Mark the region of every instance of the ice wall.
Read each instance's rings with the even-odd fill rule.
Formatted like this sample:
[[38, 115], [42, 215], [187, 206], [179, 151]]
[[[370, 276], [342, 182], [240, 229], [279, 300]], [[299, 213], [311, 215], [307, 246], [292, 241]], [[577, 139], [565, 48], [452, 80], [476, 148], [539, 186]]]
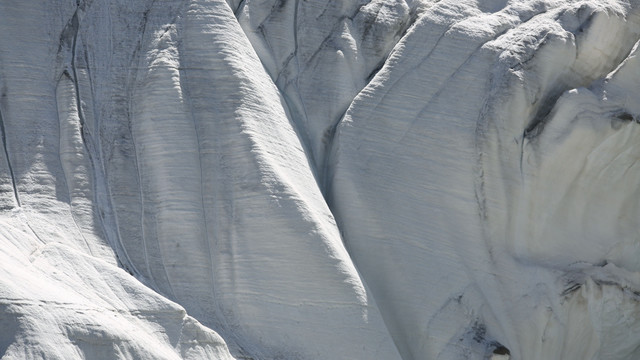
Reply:
[[571, 359], [635, 359], [640, 357], [638, 205], [638, 158], [640, 2], [633, 0], [582, 1], [536, 0], [350, 0], [344, 1], [244, 0], [42, 1], [0, 3], [0, 118], [0, 356], [4, 359]]
[[[66, 323], [67, 313], [58, 313], [56, 298], [40, 294], [37, 283], [23, 281], [28, 292], [17, 296], [7, 284], [8, 299], [38, 301], [56, 317], [49, 321], [57, 327], [41, 331], [21, 323], [34, 315], [7, 300], [7, 327], [3, 349], [7, 358], [35, 358], [39, 352], [57, 358], [289, 358], [398, 358], [397, 350], [343, 245], [335, 221], [319, 189], [280, 92], [269, 77], [227, 3], [223, 1], [183, 1], [110, 2], [3, 4], [6, 29], [16, 35], [5, 39], [2, 63], [5, 214], [11, 226], [29, 229], [18, 255], [13, 248], [21, 239], [7, 226], [7, 256], [40, 260], [65, 269], [76, 269], [88, 284], [108, 282], [108, 290], [66, 279], [74, 274], [52, 274], [61, 287], [78, 286], [74, 293], [64, 294], [72, 311], [85, 311], [75, 302], [96, 297], [107, 301], [95, 303], [92, 308], [117, 311], [140, 322], [140, 330], [100, 319]], [[68, 347], [49, 354], [57, 338], [64, 339]], [[92, 269], [94, 260], [119, 276]], [[132, 284], [114, 291], [124, 276]], [[36, 279], [43, 270], [26, 272]], [[87, 334], [77, 328], [96, 327]], [[20, 266], [9, 273], [24, 271]]]
[[638, 326], [635, 263], [637, 199], [634, 144], [637, 110], [630, 109], [627, 90], [613, 84], [635, 59], [634, 45], [639, 37], [637, 4], [573, 2], [487, 2], [483, 4], [441, 1], [424, 11], [368, 86], [355, 98], [338, 127], [329, 163], [330, 201], [344, 233], [346, 246], [371, 289], [403, 358], [422, 359], [480, 358], [507, 351], [515, 359], [632, 359], [638, 356], [637, 337], [618, 334]]

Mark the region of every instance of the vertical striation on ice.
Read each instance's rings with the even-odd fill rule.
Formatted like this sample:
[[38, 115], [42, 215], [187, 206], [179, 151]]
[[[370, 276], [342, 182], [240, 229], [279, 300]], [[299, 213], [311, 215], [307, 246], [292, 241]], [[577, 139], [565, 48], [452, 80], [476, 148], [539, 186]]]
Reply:
[[[328, 168], [330, 202], [345, 237], [346, 246], [371, 290], [403, 358], [417, 359], [484, 358], [490, 346], [506, 346], [514, 359], [634, 358], [638, 340], [627, 337], [619, 343], [612, 342], [602, 318], [585, 318], [565, 301], [567, 282], [582, 287], [593, 275], [579, 275], [591, 267], [614, 261], [613, 254], [629, 253], [636, 243], [633, 197], [637, 182], [633, 168], [634, 113], [615, 104], [597, 84], [627, 56], [638, 38], [637, 4], [568, 2], [492, 2], [493, 6], [480, 7], [475, 2], [441, 1], [424, 11], [375, 77], [355, 98], [338, 128]], [[585, 294], [592, 307], [626, 308], [625, 323], [635, 324], [633, 294], [623, 292], [630, 300], [616, 305]], [[597, 290], [612, 295], [621, 289], [595, 281]], [[576, 336], [576, 326], [595, 330], [584, 337]], [[474, 350], [473, 341], [487, 344]], [[593, 90], [570, 90], [589, 85]], [[476, 333], [469, 342], [464, 334]]]
[[635, 359], [639, 357], [640, 248], [637, 231], [639, 174], [640, 4], [637, 0], [439, 0], [168, 0], [0, 1], [0, 184], [0, 356], [4, 359], [518, 359]]

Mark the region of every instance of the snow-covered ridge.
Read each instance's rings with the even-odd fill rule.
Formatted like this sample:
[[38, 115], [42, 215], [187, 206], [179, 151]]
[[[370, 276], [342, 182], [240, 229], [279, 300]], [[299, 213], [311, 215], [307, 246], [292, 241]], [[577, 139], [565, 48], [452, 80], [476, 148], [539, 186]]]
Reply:
[[291, 0], [0, 1], [0, 130], [0, 356], [4, 359], [557, 359], [635, 359], [640, 357], [639, 319], [640, 267], [638, 237], [638, 157], [640, 4], [636, 1], [376, 0], [319, 1]]

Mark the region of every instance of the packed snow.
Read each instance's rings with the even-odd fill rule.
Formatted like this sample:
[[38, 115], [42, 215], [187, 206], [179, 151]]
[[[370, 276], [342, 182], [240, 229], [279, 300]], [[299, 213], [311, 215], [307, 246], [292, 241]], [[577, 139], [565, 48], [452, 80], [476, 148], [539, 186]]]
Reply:
[[0, 357], [4, 359], [200, 359], [631, 360], [640, 359], [640, 186], [640, 26], [640, 0], [140, 0], [0, 1], [0, 296]]

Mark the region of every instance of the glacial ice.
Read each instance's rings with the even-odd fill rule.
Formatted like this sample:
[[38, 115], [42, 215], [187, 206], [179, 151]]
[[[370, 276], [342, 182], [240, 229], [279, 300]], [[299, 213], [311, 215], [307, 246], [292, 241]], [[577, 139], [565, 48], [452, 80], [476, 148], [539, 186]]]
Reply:
[[637, 227], [640, 142], [640, 2], [636, 0], [158, 0], [40, 1], [0, 2], [0, 219], [0, 357], [4, 359], [515, 359], [520, 360], [569, 359], [640, 359], [640, 245]]

